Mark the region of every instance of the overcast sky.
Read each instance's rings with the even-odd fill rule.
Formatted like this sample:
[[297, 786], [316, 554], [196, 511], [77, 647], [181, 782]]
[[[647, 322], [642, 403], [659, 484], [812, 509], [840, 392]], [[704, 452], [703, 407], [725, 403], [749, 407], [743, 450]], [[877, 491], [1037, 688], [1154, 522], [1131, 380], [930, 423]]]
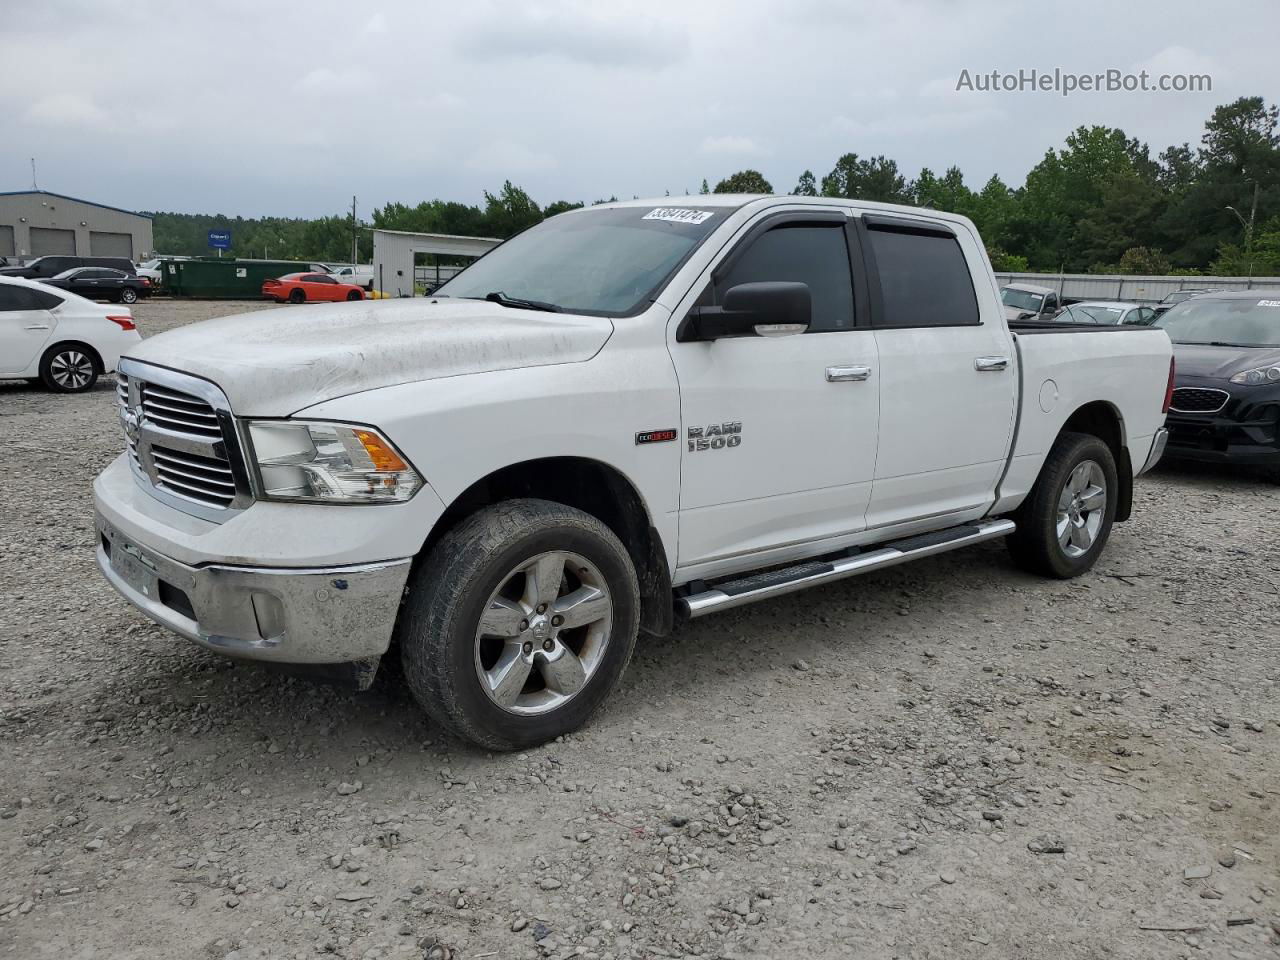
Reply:
[[[1016, 186], [1043, 153], [1079, 124], [1116, 125], [1160, 150], [1171, 143], [1197, 142], [1212, 107], [1247, 94], [1278, 100], [1276, 54], [1280, 7], [1274, 0], [1030, 3], [999, 0], [779, 0], [646, 0], [428, 3], [421, 0], [152, 2], [145, 0], [0, 0], [0, 191], [29, 188], [34, 155], [40, 187], [131, 209], [308, 216], [341, 211], [358, 194], [363, 215], [384, 202], [440, 198], [476, 203], [508, 177], [541, 202], [684, 193], [744, 167], [758, 168], [780, 192], [789, 192], [805, 167], [822, 176], [842, 152], [893, 157], [908, 176], [957, 163], [975, 188], [995, 172]], [[1085, 73], [1107, 70], [1211, 74], [1214, 88], [1208, 93], [981, 93], [955, 90], [960, 74], [1034, 68]]]

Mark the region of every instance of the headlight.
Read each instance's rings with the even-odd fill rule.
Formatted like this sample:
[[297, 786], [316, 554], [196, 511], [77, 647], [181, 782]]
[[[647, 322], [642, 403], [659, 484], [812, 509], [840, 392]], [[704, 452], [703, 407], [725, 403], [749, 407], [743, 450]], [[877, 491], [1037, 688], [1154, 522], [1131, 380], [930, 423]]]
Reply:
[[1247, 385], [1258, 385], [1273, 382], [1280, 382], [1280, 365], [1272, 366], [1243, 371], [1234, 375], [1230, 379], [1231, 383]]
[[261, 494], [264, 498], [340, 503], [376, 503], [408, 500], [422, 485], [422, 479], [381, 434], [372, 428], [332, 423], [292, 421], [250, 421], [247, 425], [261, 482]]

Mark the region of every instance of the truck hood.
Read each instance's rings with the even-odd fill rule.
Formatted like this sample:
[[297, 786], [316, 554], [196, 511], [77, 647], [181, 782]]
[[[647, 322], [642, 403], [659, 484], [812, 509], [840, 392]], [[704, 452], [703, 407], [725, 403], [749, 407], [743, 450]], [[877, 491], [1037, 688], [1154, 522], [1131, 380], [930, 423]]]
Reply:
[[1213, 346], [1175, 343], [1173, 348], [1178, 378], [1185, 376], [1202, 378], [1228, 380], [1234, 374], [1257, 368], [1280, 364], [1280, 347], [1217, 347]]
[[150, 337], [128, 352], [127, 357], [207, 378], [223, 389], [237, 415], [284, 416], [323, 401], [382, 387], [437, 378], [518, 368], [588, 361], [603, 347], [614, 329], [609, 319], [515, 309], [480, 301], [416, 298], [385, 301], [357, 301], [326, 305], [286, 307], [206, 321]]

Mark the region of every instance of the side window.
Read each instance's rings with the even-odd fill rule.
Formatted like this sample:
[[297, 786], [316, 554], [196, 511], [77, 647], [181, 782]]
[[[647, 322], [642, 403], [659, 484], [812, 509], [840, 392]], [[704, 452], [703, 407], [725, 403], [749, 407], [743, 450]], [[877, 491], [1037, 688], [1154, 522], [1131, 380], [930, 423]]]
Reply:
[[24, 288], [14, 285], [2, 284], [0, 288], [0, 314], [30, 309], [25, 298], [20, 295], [26, 292]]
[[969, 269], [959, 244], [954, 237], [869, 227], [867, 234], [881, 291], [882, 311], [875, 324], [882, 327], [914, 327], [976, 325], [980, 323], [977, 301]]
[[838, 222], [824, 223], [797, 222], [779, 225], [756, 237], [745, 251], [733, 261], [728, 270], [716, 277], [713, 289], [713, 302], [718, 304], [728, 289], [742, 283], [779, 281], [802, 282], [809, 286], [812, 305], [812, 320], [809, 332], [823, 332], [854, 329], [854, 312], [850, 262], [843, 224]]
[[17, 285], [0, 284], [0, 313], [31, 310], [45, 310], [50, 309], [62, 302], [62, 298], [45, 292]]

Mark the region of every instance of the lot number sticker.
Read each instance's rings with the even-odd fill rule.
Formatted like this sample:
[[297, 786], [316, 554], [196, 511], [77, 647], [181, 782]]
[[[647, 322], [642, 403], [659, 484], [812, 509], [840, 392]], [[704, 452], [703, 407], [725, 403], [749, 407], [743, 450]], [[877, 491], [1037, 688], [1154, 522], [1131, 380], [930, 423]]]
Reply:
[[647, 220], [657, 220], [698, 225], [704, 222], [713, 215], [713, 211], [708, 211], [680, 208], [656, 208], [641, 218]]

